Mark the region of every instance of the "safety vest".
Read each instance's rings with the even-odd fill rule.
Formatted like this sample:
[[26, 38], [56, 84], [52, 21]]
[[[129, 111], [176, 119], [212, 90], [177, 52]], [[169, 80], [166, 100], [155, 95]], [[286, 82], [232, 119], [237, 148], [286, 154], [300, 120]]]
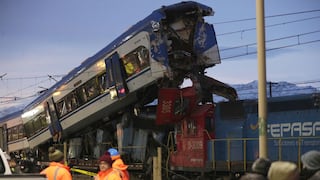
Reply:
[[103, 172], [99, 172], [97, 176], [95, 176], [95, 180], [121, 180], [121, 179], [120, 175], [118, 171], [114, 169], [111, 169], [107, 170]]
[[72, 177], [69, 171], [69, 167], [66, 166], [60, 163], [56, 162], [51, 162], [50, 164], [47, 168], [40, 172], [40, 174], [45, 174], [48, 179], [49, 180], [72, 180]]

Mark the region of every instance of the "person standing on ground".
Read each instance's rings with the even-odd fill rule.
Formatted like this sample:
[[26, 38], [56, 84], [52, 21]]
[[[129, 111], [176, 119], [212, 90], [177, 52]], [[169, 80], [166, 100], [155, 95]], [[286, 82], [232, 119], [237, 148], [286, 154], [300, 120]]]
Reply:
[[121, 179], [120, 175], [118, 171], [112, 168], [112, 159], [109, 152], [107, 152], [99, 158], [99, 168], [100, 170], [97, 175], [94, 179], [97, 180], [121, 180]]
[[112, 160], [113, 160], [112, 167], [120, 172], [120, 177], [121, 175], [122, 180], [128, 180], [130, 179], [129, 172], [127, 170], [128, 166], [124, 164], [123, 160], [122, 160], [120, 155], [116, 148], [111, 148], [107, 151], [110, 153]]
[[45, 174], [48, 179], [49, 180], [72, 180], [72, 175], [71, 177], [70, 169], [68, 166], [64, 165], [64, 156], [62, 152], [54, 147], [50, 147], [48, 151], [49, 151], [49, 160], [50, 162], [49, 167], [45, 168], [44, 170], [39, 173], [41, 174]]

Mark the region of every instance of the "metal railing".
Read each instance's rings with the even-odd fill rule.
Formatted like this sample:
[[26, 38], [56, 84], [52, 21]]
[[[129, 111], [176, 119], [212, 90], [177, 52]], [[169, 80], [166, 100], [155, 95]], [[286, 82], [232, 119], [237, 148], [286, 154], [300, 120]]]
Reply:
[[[268, 138], [268, 149], [269, 153], [271, 152], [277, 151], [277, 155], [274, 155], [270, 158], [272, 161], [281, 160], [291, 161], [296, 163], [301, 170], [301, 155], [309, 150], [320, 150], [320, 136], [314, 136], [312, 137], [290, 137], [272, 138]], [[213, 171], [217, 169], [217, 149], [221, 148], [221, 143], [226, 146], [225, 151], [226, 149], [226, 156], [225, 161], [227, 164], [227, 170], [230, 171], [232, 170], [232, 161], [242, 162], [243, 171], [248, 171], [248, 162], [253, 162], [254, 158], [248, 158], [248, 150], [252, 150], [253, 146], [257, 145], [256, 149], [258, 149], [258, 144], [259, 140], [258, 138], [226, 138], [224, 139], [212, 139], [210, 145], [211, 152], [209, 152], [212, 158], [211, 159]], [[232, 147], [232, 143], [238, 143], [241, 147], [242, 158], [235, 160], [232, 159], [232, 153], [240, 153], [238, 152], [232, 152], [240, 149], [238, 147], [234, 148]], [[292, 159], [283, 159], [284, 150], [289, 147], [290, 147]], [[273, 141], [273, 146], [269, 146], [272, 142], [269, 141]], [[259, 157], [257, 153], [255, 158]], [[294, 151], [298, 152], [294, 155]], [[218, 145], [220, 141], [220, 146]], [[251, 145], [247, 144], [251, 143]], [[274, 143], [277, 142], [277, 144]]]

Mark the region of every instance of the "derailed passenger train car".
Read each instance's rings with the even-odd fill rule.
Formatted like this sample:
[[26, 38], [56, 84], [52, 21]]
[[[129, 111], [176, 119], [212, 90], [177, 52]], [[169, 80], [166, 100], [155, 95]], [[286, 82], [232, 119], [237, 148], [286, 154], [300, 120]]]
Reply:
[[[236, 96], [235, 91], [228, 86], [205, 75], [205, 69], [221, 62], [220, 58], [217, 43], [213, 26], [205, 21], [204, 17], [214, 13], [211, 8], [196, 2], [189, 1], [168, 6], [164, 6], [154, 11], [148, 16], [131, 27], [108, 45], [93, 56], [88, 58], [70, 72], [52, 87], [44, 92], [23, 110], [22, 119], [30, 148], [37, 149], [42, 159], [46, 159], [44, 153], [50, 145], [56, 144], [69, 143], [68, 159], [75, 165], [96, 166], [96, 160], [108, 146], [117, 146], [120, 152], [128, 155], [128, 160], [142, 165], [141, 168], [150, 167], [149, 159], [152, 155], [149, 150], [150, 141], [154, 139], [152, 130], [146, 129], [155, 127], [141, 128], [141, 125], [148, 124], [143, 117], [136, 115], [144, 112], [144, 106], [157, 98], [159, 88], [179, 88], [185, 78], [189, 78], [193, 81], [205, 85], [199, 91], [210, 89], [215, 92], [231, 96], [223, 91], [231, 91]], [[205, 93], [201, 98], [212, 100], [212, 94]], [[123, 138], [127, 135], [132, 138]], [[211, 88], [215, 86], [220, 88]]]
[[[203, 16], [213, 15], [212, 8], [193, 2], [184, 2], [177, 4], [163, 7], [136, 24], [95, 55], [87, 59], [79, 66], [74, 69], [60, 81], [24, 109], [22, 117], [26, 128], [28, 139], [32, 148], [49, 140], [48, 131], [52, 135], [59, 134], [63, 129], [64, 135], [71, 134], [97, 121], [108, 118], [111, 114], [117, 113], [127, 107], [137, 104], [141, 106], [154, 100], [157, 96], [157, 88], [162, 87], [177, 87], [181, 85], [184, 78], [203, 75], [205, 68], [213, 66], [220, 62], [219, 54], [213, 26], [204, 22]], [[47, 133], [47, 136], [37, 139], [37, 137]]]

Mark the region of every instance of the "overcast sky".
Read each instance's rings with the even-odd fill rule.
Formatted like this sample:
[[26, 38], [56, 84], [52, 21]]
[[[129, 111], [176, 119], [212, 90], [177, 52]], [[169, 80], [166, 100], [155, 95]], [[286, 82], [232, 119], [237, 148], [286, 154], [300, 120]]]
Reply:
[[[115, 1], [99, 0], [30, 0], [26, 1], [16, 0], [0, 0], [0, 77], [5, 74], [0, 81], [0, 109], [13, 104], [4, 97], [14, 97], [23, 98], [31, 96], [55, 83], [55, 79], [59, 79], [87, 58], [93, 55], [131, 26], [146, 17], [154, 10], [159, 8], [163, 5], [169, 5], [180, 1], [171, 0], [153, 1], [147, 0], [127, 1], [119, 0]], [[295, 82], [320, 81], [320, 0], [265, 0], [266, 32], [267, 49], [278, 48], [277, 50], [267, 51], [267, 81], [282, 81]], [[255, 18], [256, 13], [255, 0], [203, 0], [198, 1], [213, 8], [216, 15], [206, 18], [207, 22], [214, 24], [223, 63], [207, 70], [208, 75], [229, 84], [247, 83], [257, 79], [256, 45], [246, 46], [256, 43]], [[320, 84], [311, 84], [319, 88]], [[232, 56], [240, 56], [235, 58], [228, 58]], [[253, 55], [245, 55], [247, 52]], [[47, 77], [51, 75], [54, 79]], [[239, 48], [232, 47], [244, 46]]]

